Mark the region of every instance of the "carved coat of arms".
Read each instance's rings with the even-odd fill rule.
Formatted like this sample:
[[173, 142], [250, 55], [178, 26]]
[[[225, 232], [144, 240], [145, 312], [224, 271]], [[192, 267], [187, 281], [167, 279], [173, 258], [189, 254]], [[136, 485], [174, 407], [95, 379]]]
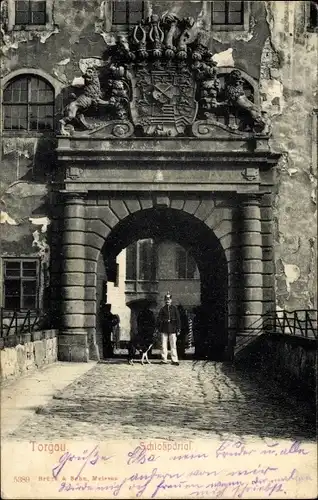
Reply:
[[180, 19], [173, 14], [166, 14], [161, 18], [155, 14], [135, 27], [127, 38], [120, 33], [114, 46], [108, 46], [103, 62], [98, 69], [87, 67], [83, 75], [83, 90], [77, 95], [73, 94], [73, 100], [65, 109], [64, 116], [61, 120], [61, 133], [70, 134], [76, 125], [85, 130], [89, 134], [98, 132], [107, 136], [126, 137], [133, 136], [171, 137], [180, 136], [212, 137], [216, 130], [224, 129], [233, 133], [264, 133], [267, 124], [262, 113], [246, 93], [240, 71], [234, 70], [230, 73], [222, 88], [213, 56], [207, 45], [207, 33], [194, 31], [194, 18]]
[[170, 67], [165, 69], [155, 69], [148, 71], [144, 69], [137, 70], [135, 74], [133, 91], [134, 95], [131, 108], [133, 120], [136, 126], [140, 127], [146, 135], [159, 136], [173, 136], [184, 133], [187, 126], [191, 125], [195, 119], [198, 105], [195, 99], [196, 86], [192, 74], [188, 71], [179, 74], [176, 66], [170, 65]]

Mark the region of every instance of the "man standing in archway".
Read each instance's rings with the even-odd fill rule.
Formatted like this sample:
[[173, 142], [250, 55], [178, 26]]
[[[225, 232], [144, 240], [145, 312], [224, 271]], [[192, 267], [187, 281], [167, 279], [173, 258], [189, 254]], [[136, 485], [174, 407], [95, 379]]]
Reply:
[[101, 302], [100, 310], [101, 314], [101, 319], [103, 338], [103, 355], [104, 359], [108, 358], [113, 356], [114, 352], [113, 353], [113, 348], [112, 335], [114, 327], [119, 324], [119, 316], [112, 314], [111, 309], [111, 304]]
[[180, 316], [177, 308], [172, 303], [172, 297], [169, 292], [164, 297], [165, 301], [165, 305], [161, 308], [158, 315], [157, 324], [157, 328], [161, 335], [162, 349], [161, 355], [163, 364], [168, 364], [168, 338], [170, 343], [171, 355], [171, 361], [173, 365], [179, 365], [178, 357], [177, 352], [177, 336], [180, 332], [181, 326]]
[[142, 310], [139, 313], [137, 317], [138, 336], [141, 340], [141, 342], [146, 342], [147, 345], [151, 345], [154, 341], [155, 321], [155, 317], [154, 313], [150, 309], [149, 304], [146, 304]]

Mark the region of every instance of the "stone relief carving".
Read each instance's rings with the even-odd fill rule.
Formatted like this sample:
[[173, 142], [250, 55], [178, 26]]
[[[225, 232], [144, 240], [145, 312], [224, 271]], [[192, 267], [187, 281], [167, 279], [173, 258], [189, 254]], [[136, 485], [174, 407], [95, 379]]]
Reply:
[[76, 180], [80, 178], [84, 170], [83, 168], [72, 166], [74, 167], [67, 167], [65, 174], [66, 179], [72, 180]]
[[100, 133], [107, 136], [128, 137], [134, 134], [138, 136], [169, 137], [180, 136], [212, 137], [219, 132], [247, 136], [269, 133], [269, 125], [265, 115], [252, 100], [253, 96], [246, 93], [246, 83], [240, 71], [235, 69], [224, 77], [218, 73], [217, 65], [213, 58], [213, 54], [208, 48], [209, 36], [205, 31], [195, 32], [193, 18], [179, 19], [174, 13], [167, 13], [162, 18], [154, 14], [134, 27], [127, 37], [122, 34], [117, 35], [116, 44], [107, 47], [101, 68], [88, 67], [83, 75], [84, 83], [82, 90], [65, 108], [64, 116], [61, 120], [61, 134], [72, 134], [77, 129], [82, 129], [87, 134]]
[[[71, 96], [74, 100], [67, 105], [64, 111], [64, 116], [60, 121], [61, 126], [60, 131], [62, 135], [69, 135], [73, 132], [76, 125], [86, 130], [93, 130], [105, 126], [108, 121], [113, 119], [125, 120], [128, 114], [129, 102], [128, 91], [125, 87], [125, 83], [121, 78], [120, 68], [114, 67], [110, 67], [107, 92], [109, 98], [106, 100], [102, 98], [103, 96], [100, 79], [96, 68], [92, 67], [88, 67], [83, 75], [84, 85], [79, 95], [73, 94]], [[106, 113], [108, 118], [104, 117], [100, 120], [97, 119], [96, 113], [100, 108], [104, 108], [104, 113]]]
[[255, 104], [250, 100], [246, 97], [243, 86], [244, 82], [240, 70], [233, 70], [230, 74], [227, 82], [225, 88], [225, 97], [227, 106], [232, 106], [244, 112], [246, 117], [246, 123], [248, 127], [256, 132], [260, 132], [264, 130], [266, 125], [266, 122], [261, 112]]
[[258, 168], [250, 167], [246, 167], [241, 173], [244, 178], [249, 181], [251, 181], [255, 180], [259, 178], [259, 172]]

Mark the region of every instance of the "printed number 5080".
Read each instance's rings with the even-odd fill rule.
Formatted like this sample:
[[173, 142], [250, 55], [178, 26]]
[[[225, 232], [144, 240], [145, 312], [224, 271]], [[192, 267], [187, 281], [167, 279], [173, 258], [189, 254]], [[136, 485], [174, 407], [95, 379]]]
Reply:
[[14, 482], [28, 482], [30, 481], [30, 477], [28, 476], [14, 476]]

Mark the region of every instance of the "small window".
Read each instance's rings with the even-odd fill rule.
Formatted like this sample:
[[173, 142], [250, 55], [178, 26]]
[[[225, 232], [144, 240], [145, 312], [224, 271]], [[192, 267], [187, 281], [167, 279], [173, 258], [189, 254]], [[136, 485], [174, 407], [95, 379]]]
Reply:
[[212, 25], [244, 25], [244, 1], [224, 0], [218, 1], [216, 0], [212, 2], [211, 10], [212, 18]]
[[24, 0], [15, 0], [15, 25], [42, 25], [46, 24], [46, 1]]
[[316, 30], [318, 27], [318, 0], [313, 0], [315, 1], [310, 1], [309, 23], [309, 28], [312, 29]]
[[4, 269], [4, 308], [10, 310], [32, 309], [36, 309], [38, 305], [39, 275], [39, 262], [36, 260], [19, 260], [9, 259], [3, 261]]
[[134, 0], [127, 0], [129, 1], [121, 0], [116, 0], [112, 2], [112, 23], [115, 25], [135, 25], [141, 22], [144, 16], [144, 1]]
[[4, 121], [4, 130], [13, 130], [36, 131], [53, 130], [54, 108], [54, 92], [52, 87], [44, 79], [33, 76], [24, 76], [17, 78], [9, 83], [3, 93]]
[[178, 279], [195, 279], [195, 275], [197, 270], [196, 262], [190, 253], [183, 248], [177, 248], [176, 255], [176, 261], [177, 275]]

